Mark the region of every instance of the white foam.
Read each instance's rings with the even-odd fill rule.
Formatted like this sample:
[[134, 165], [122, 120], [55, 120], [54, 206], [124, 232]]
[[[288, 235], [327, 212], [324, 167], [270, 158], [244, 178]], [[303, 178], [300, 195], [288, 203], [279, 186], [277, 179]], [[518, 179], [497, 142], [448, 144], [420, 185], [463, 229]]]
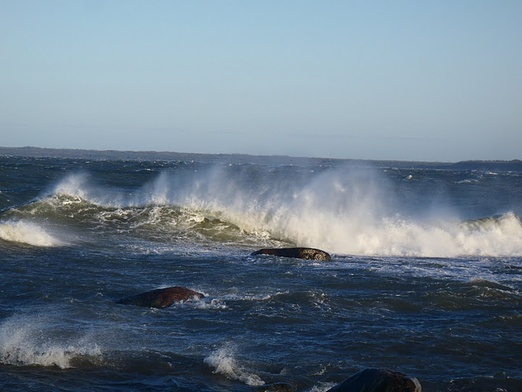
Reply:
[[0, 223], [0, 239], [7, 241], [15, 242], [34, 246], [49, 247], [64, 245], [64, 243], [47, 232], [44, 227], [35, 223], [23, 220], [18, 221], [9, 221]]
[[0, 323], [0, 362], [4, 364], [23, 366], [33, 365], [48, 366], [55, 366], [64, 369], [74, 367], [74, 359], [82, 356], [100, 357], [102, 353], [99, 347], [86, 336], [78, 337], [65, 341], [62, 335], [56, 334], [48, 328], [47, 323], [37, 316], [30, 316], [20, 317], [14, 316]]
[[209, 356], [205, 358], [204, 362], [215, 369], [214, 372], [217, 373], [222, 374], [231, 379], [237, 380], [251, 386], [258, 386], [266, 384], [259, 376], [246, 370], [239, 365], [235, 357], [236, 348], [229, 344], [227, 344], [209, 355]]
[[436, 220], [424, 222], [399, 217], [389, 218], [384, 218], [379, 221], [368, 221], [344, 222], [339, 219], [332, 219], [328, 225], [328, 230], [325, 225], [323, 233], [320, 229], [313, 232], [300, 229], [296, 224], [288, 229], [289, 234], [299, 243], [306, 243], [319, 244], [335, 253], [366, 255], [395, 256], [444, 257], [469, 256], [517, 256], [522, 255], [522, 227], [518, 219], [511, 214], [506, 214], [503, 219], [490, 226], [471, 228], [463, 225], [455, 219]]
[[337, 385], [339, 385], [338, 384], [331, 382], [327, 383], [323, 382], [324, 383], [318, 383], [320, 384], [314, 386], [309, 390], [306, 392], [326, 392]]
[[[449, 204], [435, 209], [436, 202], [427, 194], [422, 202], [431, 214], [408, 211], [408, 205], [394, 190], [385, 176], [373, 169], [346, 167], [308, 174], [295, 180], [271, 175], [265, 169], [241, 172], [220, 165], [205, 170], [163, 173], [131, 195], [92, 185], [87, 175], [81, 174], [68, 176], [55, 188], [55, 192], [87, 200], [93, 203], [116, 207], [149, 206], [149, 217], [147, 221], [138, 220], [135, 225], [158, 225], [167, 231], [189, 231], [206, 219], [223, 221], [240, 229], [231, 241], [241, 241], [246, 234], [250, 243], [286, 242], [300, 246], [318, 247], [333, 253], [375, 256], [453, 257], [458, 256], [522, 256], [522, 224], [514, 214], [506, 213], [505, 218], [477, 227], [462, 225], [457, 212]], [[175, 206], [181, 215], [171, 216], [161, 206]], [[204, 233], [210, 236], [227, 230], [217, 229]]]
[[368, 168], [342, 168], [317, 175], [313, 174], [302, 183], [286, 183], [279, 178], [272, 183], [263, 177], [255, 186], [231, 175], [222, 168], [213, 168], [207, 172], [203, 171], [186, 178], [170, 177], [164, 174], [158, 178], [153, 188], [157, 194], [152, 199], [166, 203], [173, 203], [195, 211], [200, 210], [236, 225], [245, 232], [263, 239], [269, 238], [282, 240], [301, 246], [311, 246], [342, 254], [398, 256], [446, 257], [470, 255], [491, 256], [522, 256], [522, 226], [517, 217], [509, 213], [502, 219], [488, 226], [470, 227], [461, 224], [457, 213], [452, 213], [452, 206], [443, 206], [437, 210], [427, 195], [424, 202], [431, 213], [427, 216], [401, 215], [408, 208], [382, 175]]
[[197, 309], [203, 309], [201, 310], [212, 309], [220, 309], [218, 310], [228, 309], [228, 307], [226, 303], [221, 300], [217, 299], [209, 299], [211, 300], [201, 299], [203, 300], [194, 301], [192, 304], [193, 307]]
[[420, 221], [398, 216], [373, 221], [354, 217], [341, 217], [323, 213], [319, 218], [309, 211], [302, 211], [302, 214], [290, 214], [285, 221], [283, 213], [273, 224], [272, 235], [301, 246], [317, 247], [333, 253], [372, 256], [403, 256], [436, 257], [479, 256], [505, 257], [522, 255], [522, 227], [517, 218], [510, 213], [505, 214], [503, 219], [489, 227], [469, 228], [456, 219], [448, 218], [444, 220]]

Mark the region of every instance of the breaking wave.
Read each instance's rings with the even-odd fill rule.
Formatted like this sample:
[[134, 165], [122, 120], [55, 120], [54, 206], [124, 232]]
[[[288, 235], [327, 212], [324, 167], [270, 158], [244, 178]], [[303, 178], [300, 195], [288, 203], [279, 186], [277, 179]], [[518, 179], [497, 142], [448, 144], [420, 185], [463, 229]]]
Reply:
[[0, 223], [0, 239], [6, 241], [42, 247], [50, 247], [64, 245], [62, 241], [56, 238], [51, 234], [42, 226], [29, 221], [20, 220], [18, 221], [8, 221]]
[[[151, 182], [131, 191], [99, 186], [86, 174], [70, 175], [57, 184], [50, 194], [22, 209], [22, 217], [41, 216], [68, 224], [73, 223], [151, 239], [162, 241], [210, 241], [222, 244], [253, 247], [269, 245], [292, 245], [318, 247], [334, 253], [360, 255], [442, 257], [469, 256], [522, 256], [522, 225], [520, 217], [509, 211], [499, 215], [471, 221], [458, 218], [458, 211], [450, 214], [451, 206], [434, 210], [428, 194], [424, 195], [424, 203], [430, 211], [429, 216], [410, 212], [388, 180], [372, 169], [341, 169], [316, 173], [310, 170], [290, 176], [281, 169], [281, 173], [252, 167], [230, 167], [222, 166], [194, 172], [164, 172]], [[60, 243], [40, 227], [32, 224], [7, 222], [0, 226], [0, 238], [51, 246]]]
[[101, 349], [86, 336], [71, 336], [69, 340], [62, 334], [52, 332], [44, 319], [37, 317], [26, 317], [14, 316], [0, 323], [0, 363], [19, 366], [37, 365], [48, 367], [58, 367], [62, 369], [72, 368], [81, 364], [98, 362], [102, 356]]
[[266, 383], [257, 375], [246, 369], [242, 366], [240, 364], [236, 358], [236, 350], [232, 345], [227, 344], [215, 351], [205, 358], [204, 362], [211, 367], [214, 368], [214, 372], [221, 374], [231, 379], [240, 381], [251, 386], [260, 386]]

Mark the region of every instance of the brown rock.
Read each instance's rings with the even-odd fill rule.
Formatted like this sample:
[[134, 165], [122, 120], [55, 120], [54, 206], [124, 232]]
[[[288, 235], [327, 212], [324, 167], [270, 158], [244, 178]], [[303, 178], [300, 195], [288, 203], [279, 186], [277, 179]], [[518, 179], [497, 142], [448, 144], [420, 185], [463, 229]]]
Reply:
[[176, 302], [183, 302], [192, 299], [200, 299], [204, 297], [204, 295], [185, 287], [171, 287], [153, 290], [132, 296], [126, 297], [116, 302], [120, 304], [128, 304], [138, 306], [158, 308], [164, 308], [170, 306]]

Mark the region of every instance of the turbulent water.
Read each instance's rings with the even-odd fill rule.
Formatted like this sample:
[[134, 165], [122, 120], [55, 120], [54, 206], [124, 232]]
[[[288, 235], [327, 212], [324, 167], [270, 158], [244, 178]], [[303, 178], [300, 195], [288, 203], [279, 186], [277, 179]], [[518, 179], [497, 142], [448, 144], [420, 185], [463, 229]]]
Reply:
[[[489, 171], [440, 165], [363, 162], [318, 159], [277, 162], [270, 158], [257, 159], [252, 163], [208, 155], [195, 161], [138, 161], [0, 157], [0, 390], [11, 391], [165, 391], [255, 391], [265, 385], [285, 381], [300, 391], [323, 392], [362, 368], [387, 367], [417, 377], [426, 391], [521, 391], [522, 383], [522, 171]], [[185, 286], [205, 294], [205, 298], [181, 303], [162, 310], [115, 303], [123, 297], [167, 286]], [[259, 247], [310, 246], [331, 252], [332, 262], [317, 262], [271, 256], [250, 256]]]

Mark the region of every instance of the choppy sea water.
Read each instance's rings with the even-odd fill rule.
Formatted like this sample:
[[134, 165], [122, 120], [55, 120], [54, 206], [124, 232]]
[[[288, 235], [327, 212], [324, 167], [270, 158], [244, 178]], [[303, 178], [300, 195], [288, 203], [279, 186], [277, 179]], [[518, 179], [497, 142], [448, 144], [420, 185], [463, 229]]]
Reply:
[[[0, 157], [0, 389], [10, 391], [174, 390], [185, 391], [249, 391], [274, 382], [288, 382], [301, 391], [325, 391], [353, 373], [366, 367], [388, 367], [419, 378], [424, 391], [522, 391], [522, 171], [497, 171], [411, 163], [403, 164], [314, 159], [280, 163], [268, 157], [252, 163], [210, 155], [198, 160], [158, 161], [87, 160], [56, 158]], [[162, 309], [151, 309], [115, 303], [122, 297], [167, 286], [185, 286], [205, 294], [205, 298]], [[261, 247], [312, 246], [331, 252], [332, 262], [318, 262], [249, 254]]]

